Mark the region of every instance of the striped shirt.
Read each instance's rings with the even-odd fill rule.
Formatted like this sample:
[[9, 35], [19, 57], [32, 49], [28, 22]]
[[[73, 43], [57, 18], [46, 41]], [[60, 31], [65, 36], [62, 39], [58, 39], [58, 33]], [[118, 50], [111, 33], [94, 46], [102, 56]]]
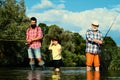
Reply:
[[[36, 38], [42, 38], [43, 36], [42, 32], [40, 27], [37, 26], [37, 27], [34, 28], [36, 29], [32, 29], [31, 27], [27, 29], [26, 34], [26, 40], [30, 40]], [[41, 46], [41, 42], [39, 41], [35, 41], [28, 45], [29, 47], [30, 48], [40, 48]]]
[[97, 43], [93, 42], [94, 39], [103, 40], [102, 33], [98, 30], [95, 34], [92, 30], [88, 30], [86, 34], [86, 52], [92, 53], [95, 54], [100, 53], [100, 45]]

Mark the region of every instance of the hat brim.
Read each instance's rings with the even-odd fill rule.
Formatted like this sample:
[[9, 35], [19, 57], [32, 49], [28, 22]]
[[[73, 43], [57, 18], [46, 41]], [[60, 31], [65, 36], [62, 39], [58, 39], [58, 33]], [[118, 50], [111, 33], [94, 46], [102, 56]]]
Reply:
[[93, 24], [91, 25], [98, 27], [99, 27], [99, 25]]

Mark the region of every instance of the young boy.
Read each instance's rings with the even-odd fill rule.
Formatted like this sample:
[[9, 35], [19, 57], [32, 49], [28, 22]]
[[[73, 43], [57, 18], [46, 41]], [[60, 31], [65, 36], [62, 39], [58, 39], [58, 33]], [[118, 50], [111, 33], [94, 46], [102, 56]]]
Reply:
[[53, 64], [56, 72], [59, 72], [60, 70], [60, 69], [62, 62], [61, 50], [61, 46], [58, 42], [58, 38], [56, 37], [54, 37], [51, 41], [49, 46], [49, 50], [52, 50], [52, 52]]

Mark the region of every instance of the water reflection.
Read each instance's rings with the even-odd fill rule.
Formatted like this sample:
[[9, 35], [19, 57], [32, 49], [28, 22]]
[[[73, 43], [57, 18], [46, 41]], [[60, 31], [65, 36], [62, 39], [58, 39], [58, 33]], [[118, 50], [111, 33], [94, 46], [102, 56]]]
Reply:
[[29, 70], [27, 79], [30, 80], [41, 80], [41, 72], [37, 70], [35, 71], [30, 71]]
[[60, 76], [60, 72], [54, 72], [51, 77], [52, 77], [52, 80], [60, 80], [61, 79]]
[[100, 80], [100, 72], [98, 71], [88, 71], [86, 72], [87, 80]]
[[39, 68], [34, 71], [30, 71], [30, 69], [22, 68], [10, 68], [6, 67], [8, 68], [0, 68], [0, 80], [120, 80], [120, 71], [115, 71], [101, 72], [101, 70], [99, 74], [99, 72], [86, 72], [86, 69], [85, 71], [86, 67], [85, 69], [77, 68], [78, 69], [74, 68], [76, 69], [66, 68], [62, 68], [61, 72], [60, 73], [60, 74], [53, 73], [55, 72], [50, 68], [46, 69], [48, 70], [43, 71], [42, 72]]

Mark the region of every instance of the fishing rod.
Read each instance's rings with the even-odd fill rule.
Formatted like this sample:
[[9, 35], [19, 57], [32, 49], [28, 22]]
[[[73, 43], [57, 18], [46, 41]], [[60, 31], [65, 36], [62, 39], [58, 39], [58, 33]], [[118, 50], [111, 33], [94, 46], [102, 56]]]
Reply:
[[[101, 48], [100, 46], [102, 53], [100, 56], [101, 60], [101, 69], [103, 69], [103, 71], [109, 70], [108, 69], [109, 64], [108, 66], [109, 63], [106, 63], [105, 58], [103, 58], [107, 56], [105, 55], [109, 55], [110, 57], [109, 61], [110, 60], [112, 59], [111, 54], [112, 53], [108, 54], [105, 54], [104, 50], [105, 52], [105, 50], [103, 46], [106, 44], [102, 44], [104, 45], [101, 45]], [[113, 20], [108, 30], [105, 35], [106, 36], [102, 39], [104, 40], [107, 36], [113, 25], [117, 19], [119, 15], [119, 13]], [[101, 58], [101, 56], [102, 56], [102, 57]]]
[[119, 13], [114, 19], [109, 28], [107, 32], [106, 33], [104, 38], [106, 38], [106, 37], [111, 29], [113, 25], [117, 19], [119, 15]]
[[26, 40], [6, 40], [0, 39], [0, 41], [5, 42], [26, 42]]
[[[119, 15], [119, 13], [114, 19], [111, 24], [108, 30], [105, 35], [105, 37], [103, 37], [103, 40], [106, 38], [113, 25], [117, 19]], [[102, 49], [104, 44], [104, 40], [102, 45], [100, 45], [98, 46]]]
[[24, 45], [30, 45], [25, 41], [27, 40], [6, 40], [0, 39], [0, 42], [22, 42], [26, 44]]

